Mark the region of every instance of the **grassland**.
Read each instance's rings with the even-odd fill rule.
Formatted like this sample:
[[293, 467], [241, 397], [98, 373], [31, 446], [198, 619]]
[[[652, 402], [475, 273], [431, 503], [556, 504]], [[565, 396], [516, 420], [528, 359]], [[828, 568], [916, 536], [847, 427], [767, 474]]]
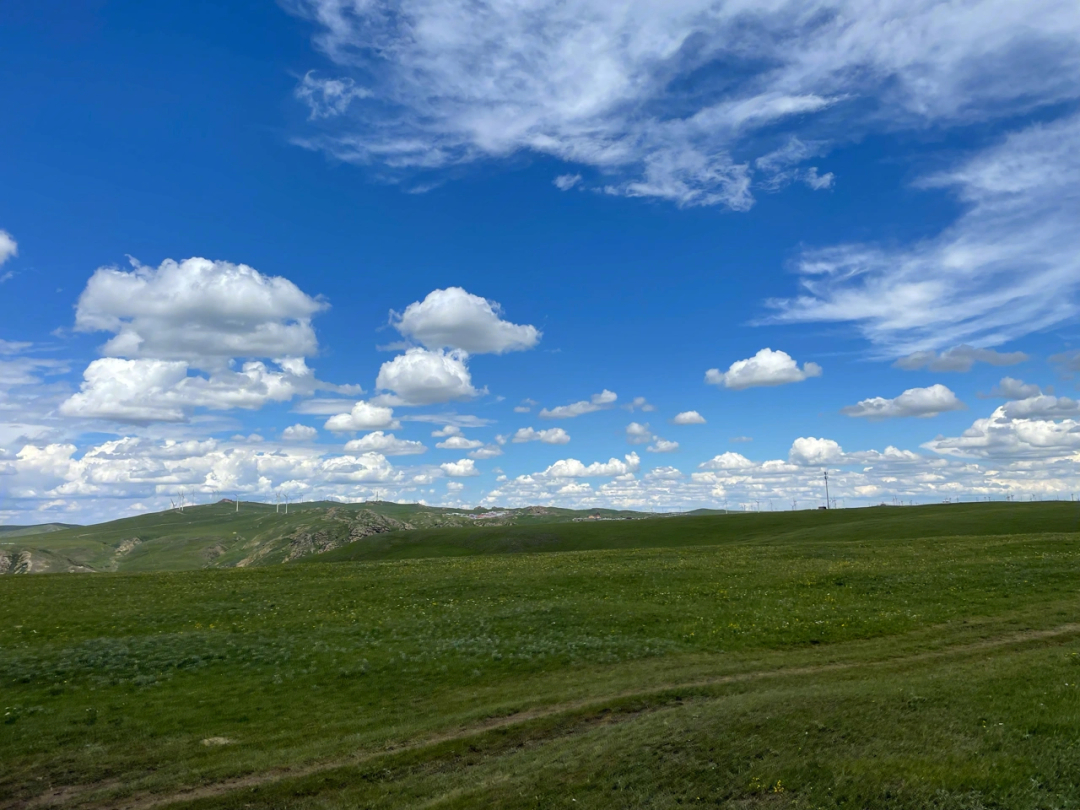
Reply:
[[346, 546], [385, 558], [182, 572], [0, 578], [0, 806], [266, 808], [425, 807], [1080, 808], [1076, 763], [1080, 742], [1080, 548], [1075, 504], [1004, 504], [865, 511], [861, 521], [828, 514], [701, 517], [484, 530], [376, 535]]

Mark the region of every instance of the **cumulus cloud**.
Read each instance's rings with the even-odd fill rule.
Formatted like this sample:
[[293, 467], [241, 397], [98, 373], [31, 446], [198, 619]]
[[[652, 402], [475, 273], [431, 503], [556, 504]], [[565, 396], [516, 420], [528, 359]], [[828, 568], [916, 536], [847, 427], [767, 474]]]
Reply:
[[699, 465], [699, 468], [705, 470], [723, 470], [744, 469], [756, 466], [753, 462], [740, 454], [732, 452], [726, 452], [716, 456], [712, 459]]
[[842, 408], [841, 413], [855, 418], [880, 419], [903, 417], [932, 417], [944, 412], [964, 409], [966, 407], [949, 388], [941, 384], [936, 384], [925, 388], [913, 388], [905, 391], [897, 397], [890, 399], [876, 397], [863, 400], [856, 404]]
[[587, 465], [576, 459], [562, 459], [549, 466], [541, 475], [550, 478], [606, 477], [623, 475], [637, 471], [640, 466], [640, 458], [635, 452], [625, 455], [624, 460], [613, 458], [606, 462], [597, 462]]
[[541, 410], [539, 414], [540, 418], [553, 419], [571, 418], [590, 413], [611, 408], [617, 399], [617, 394], [604, 388], [601, 393], [593, 395], [589, 400], [577, 402], [549, 409], [545, 408]]
[[909, 370], [926, 369], [933, 372], [969, 372], [976, 362], [980, 362], [995, 366], [1007, 366], [1019, 364], [1031, 358], [1021, 351], [1004, 353], [992, 349], [978, 348], [964, 344], [939, 352], [928, 350], [915, 352], [899, 359], [894, 363], [894, 367]]
[[378, 453], [385, 456], [398, 456], [424, 454], [428, 448], [419, 441], [399, 439], [392, 434], [381, 431], [375, 431], [364, 436], [346, 443], [345, 448], [346, 452], [373, 453]]
[[[1059, 459], [1066, 463], [1056, 471], [1052, 468], [1045, 471], [1062, 478], [1075, 475], [1075, 454], [1080, 451], [1080, 421], [1073, 419], [1022, 418], [1008, 414], [1008, 408], [1019, 403], [1008, 403], [995, 410], [991, 416], [977, 420], [958, 437], [939, 437], [922, 445], [940, 455], [1001, 461], [1017, 460], [1022, 461]], [[1041, 471], [1037, 468], [1026, 465], [1019, 468], [1022, 477], [1030, 477], [1030, 486], [1036, 486]]]
[[560, 445], [569, 443], [571, 439], [570, 435], [562, 428], [554, 428], [537, 431], [531, 427], [517, 429], [511, 440], [514, 443], [523, 443], [537, 441], [548, 444], [556, 445]]
[[[681, 205], [724, 205], [738, 210], [750, 207], [755, 169], [767, 187], [772, 175], [753, 163], [796, 133], [807, 132], [842, 141], [870, 132], [945, 127], [1018, 114], [1034, 104], [1075, 100], [1080, 84], [1080, 12], [1066, 0], [987, 0], [975, 5], [934, 2], [825, 0], [797, 4], [775, 0], [750, 5], [709, 0], [623, 5], [587, 0], [570, 5], [549, 0], [527, 4], [378, 0], [360, 3], [337, 0], [297, 0], [289, 7], [316, 22], [316, 44], [344, 72], [364, 78], [386, 113], [371, 110], [332, 119], [300, 142], [356, 164], [376, 167], [381, 176], [447, 168], [528, 151], [603, 173], [608, 193], [669, 199]], [[809, 185], [828, 183], [814, 166], [798, 175]]]
[[541, 332], [532, 325], [517, 325], [501, 318], [501, 306], [497, 303], [472, 294], [459, 287], [434, 290], [423, 301], [410, 304], [402, 314], [391, 313], [391, 324], [404, 336], [417, 341], [430, 350], [449, 349], [460, 350], [471, 354], [493, 353], [500, 354], [533, 348], [541, 338]]
[[447, 476], [452, 477], [471, 477], [479, 475], [480, 471], [476, 468], [475, 463], [472, 459], [466, 458], [453, 462], [441, 463], [440, 467]]
[[187, 421], [196, 407], [222, 411], [233, 408], [258, 409], [270, 401], [286, 401], [296, 396], [312, 393], [318, 385], [313, 373], [299, 357], [280, 361], [280, 372], [259, 361], [246, 362], [239, 372], [221, 368], [207, 376], [189, 375], [189, 365], [183, 361], [140, 359], [128, 360], [110, 357], [95, 360], [85, 369], [80, 391], [61, 403], [60, 413], [66, 416], [138, 423]]
[[1020, 400], [1038, 396], [1042, 394], [1042, 390], [1039, 385], [1025, 383], [1021, 380], [1006, 376], [986, 395], [979, 394], [980, 398], [1000, 398], [1012, 400]]
[[666, 453], [675, 452], [680, 447], [678, 442], [665, 440], [653, 433], [649, 425], [635, 422], [631, 422], [626, 429], [627, 441], [631, 444], [649, 444], [650, 446], [646, 448], [648, 452], [659, 453]]
[[[1080, 138], [1080, 114], [1045, 123], [1034, 124], [967, 158], [953, 169], [921, 180], [920, 187], [951, 192], [964, 208], [958, 219], [936, 236], [900, 248], [863, 244], [844, 244], [805, 252], [798, 264], [802, 294], [795, 298], [772, 301], [775, 322], [852, 322], [873, 343], [881, 356], [907, 356], [903, 362], [935, 364], [959, 370], [969, 367], [969, 355], [980, 351], [964, 345], [955, 356], [924, 354], [941, 347], [968, 344], [992, 346], [1077, 318], [1080, 287], [1080, 234], [1074, 224], [1080, 216], [1080, 153], [1075, 147]], [[970, 361], [996, 362], [1020, 356], [984, 354]], [[1073, 51], [1080, 43], [1074, 32], [1066, 47]], [[1051, 88], [1058, 79], [1046, 77], [1041, 90]], [[994, 70], [987, 76], [1004, 77]]]
[[166, 260], [157, 268], [136, 264], [131, 272], [105, 266], [93, 273], [77, 303], [75, 329], [84, 332], [104, 331], [115, 334], [101, 349], [109, 357], [145, 358], [186, 361], [198, 368], [222, 368], [230, 358], [266, 358], [310, 356], [317, 350], [317, 340], [310, 319], [327, 305], [305, 294], [286, 278], [265, 276], [251, 267], [193, 257], [181, 262]]
[[487, 444], [468, 453], [468, 456], [473, 459], [483, 460], [501, 456], [504, 452], [498, 444]]
[[659, 453], [668, 453], [677, 451], [680, 446], [678, 442], [665, 440], [655, 436], [655, 442], [646, 448], [648, 452]]
[[371, 91], [357, 85], [352, 78], [318, 78], [313, 71], [308, 71], [301, 80], [294, 92], [297, 98], [307, 104], [310, 110], [309, 119], [314, 120], [329, 118], [343, 114], [355, 99], [363, 99], [371, 96]]
[[380, 454], [326, 455], [301, 447], [245, 442], [220, 442], [213, 440], [153, 440], [141, 437], [123, 437], [87, 447], [82, 453], [71, 443], [27, 444], [14, 456], [15, 471], [6, 495], [39, 509], [44, 503], [59, 500], [78, 506], [83, 519], [99, 514], [100, 503], [141, 503], [152, 508], [167, 508], [168, 498], [182, 488], [198, 495], [198, 500], [220, 497], [224, 493], [241, 493], [245, 499], [270, 500], [279, 489], [300, 495], [316, 492], [323, 497], [355, 499], [371, 492], [370, 486], [405, 486], [402, 474]]
[[7, 231], [0, 229], [0, 265], [2, 265], [11, 258], [17, 256], [18, 252], [18, 246], [16, 241]]
[[764, 348], [751, 358], [734, 362], [725, 373], [714, 368], [706, 371], [705, 382], [735, 390], [740, 390], [752, 387], [774, 386], [804, 381], [808, 378], [821, 376], [822, 368], [814, 362], [806, 362], [801, 369], [795, 360], [784, 351], [774, 351], [769, 348]]
[[844, 452], [840, 445], [831, 439], [808, 437], [802, 437], [794, 440], [789, 452], [789, 461], [800, 466], [822, 466], [839, 463], [844, 459]]
[[285, 428], [282, 432], [282, 440], [289, 441], [305, 442], [314, 440], [318, 434], [317, 428], [301, 424], [295, 424]]
[[644, 412], [652, 412], [656, 410], [655, 406], [649, 403], [645, 397], [639, 397], [634, 398], [632, 401], [622, 406], [626, 410], [632, 413], [637, 410], [640, 410]]
[[485, 392], [473, 387], [465, 353], [457, 350], [450, 351], [413, 348], [382, 365], [376, 381], [377, 389], [392, 393], [381, 395], [378, 401], [390, 405], [426, 405], [471, 399]]
[[1077, 401], [1068, 397], [1060, 397], [1049, 395], [1039, 395], [1012, 401], [1003, 406], [1003, 412], [1009, 419], [1056, 419], [1080, 414], [1080, 406]]
[[674, 425], [689, 425], [706, 424], [706, 419], [699, 413], [693, 410], [678, 413], [675, 417], [670, 420], [670, 423]]
[[324, 426], [328, 430], [335, 433], [389, 429], [395, 429], [401, 426], [393, 417], [393, 410], [388, 407], [361, 400], [356, 402], [349, 412], [337, 414], [328, 419]]
[[472, 440], [460, 435], [455, 435], [437, 443], [436, 447], [442, 449], [465, 450], [472, 450], [483, 446], [484, 442], [477, 440]]

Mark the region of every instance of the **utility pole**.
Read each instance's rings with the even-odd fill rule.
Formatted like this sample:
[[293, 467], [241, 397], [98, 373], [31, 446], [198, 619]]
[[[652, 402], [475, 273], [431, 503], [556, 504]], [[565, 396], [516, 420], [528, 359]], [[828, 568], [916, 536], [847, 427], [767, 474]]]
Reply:
[[830, 502], [828, 484], [828, 473], [826, 469], [823, 473], [826, 491], [826, 509], [830, 509]]

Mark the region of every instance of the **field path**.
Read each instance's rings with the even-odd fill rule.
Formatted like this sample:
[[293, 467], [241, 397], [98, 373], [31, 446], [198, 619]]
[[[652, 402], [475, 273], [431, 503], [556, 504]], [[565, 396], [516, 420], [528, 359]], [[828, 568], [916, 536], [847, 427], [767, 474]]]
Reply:
[[619, 701], [655, 697], [714, 686], [804, 675], [811, 675], [907, 664], [953, 657], [1020, 644], [1080, 635], [1080, 623], [1071, 623], [1049, 629], [1018, 632], [936, 650], [867, 661], [839, 662], [813, 666], [793, 667], [739, 673], [689, 681], [654, 685], [642, 690], [629, 690], [608, 695], [534, 708], [433, 735], [395, 746], [295, 768], [284, 767], [166, 793], [145, 793], [118, 799], [80, 801], [81, 796], [121, 786], [116, 782], [100, 783], [53, 788], [32, 800], [5, 805], [10, 810], [43, 810], [47, 808], [72, 807], [117, 810], [150, 810], [174, 804], [225, 795], [236, 791], [255, 788], [288, 779], [301, 778], [341, 768], [359, 765], [384, 757], [431, 748], [446, 743], [464, 740], [494, 731], [562, 715], [585, 714], [584, 722], [602, 715]]

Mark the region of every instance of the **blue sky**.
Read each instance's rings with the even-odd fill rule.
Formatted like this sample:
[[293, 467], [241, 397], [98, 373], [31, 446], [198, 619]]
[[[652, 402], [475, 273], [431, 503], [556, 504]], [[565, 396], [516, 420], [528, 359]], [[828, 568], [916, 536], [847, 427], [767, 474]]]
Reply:
[[1080, 489], [1077, 294], [1080, 283], [1080, 10], [1068, 2], [711, 2], [343, 0], [213, 3], [11, 0], [0, 9], [0, 521], [89, 521], [163, 507], [183, 488], [192, 497], [395, 499], [458, 506], [544, 504], [638, 508], [812, 508], [823, 502], [822, 470], [844, 506], [964, 498], [1069, 498]]

